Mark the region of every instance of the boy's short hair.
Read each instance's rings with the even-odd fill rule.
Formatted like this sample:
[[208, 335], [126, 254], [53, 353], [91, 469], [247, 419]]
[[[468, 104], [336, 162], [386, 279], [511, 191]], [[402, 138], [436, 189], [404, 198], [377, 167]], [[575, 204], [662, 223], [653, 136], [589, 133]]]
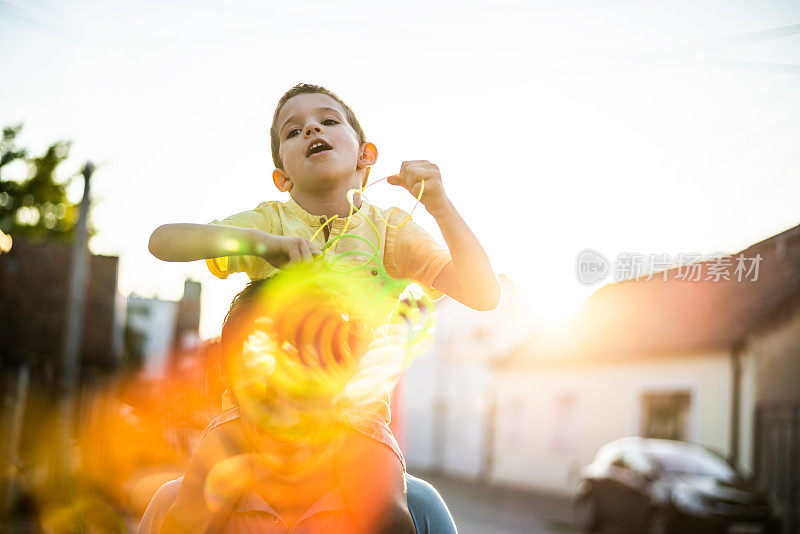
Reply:
[[352, 109], [340, 98], [336, 94], [324, 87], [318, 85], [303, 83], [299, 83], [286, 92], [280, 99], [275, 110], [270, 131], [272, 156], [275, 167], [279, 169], [283, 170], [283, 164], [279, 156], [280, 140], [277, 129], [277, 122], [278, 116], [282, 108], [288, 100], [298, 95], [307, 93], [311, 94], [318, 93], [326, 95], [332, 98], [342, 106], [344, 110], [346, 119], [357, 135], [361, 145], [366, 141], [366, 137]]

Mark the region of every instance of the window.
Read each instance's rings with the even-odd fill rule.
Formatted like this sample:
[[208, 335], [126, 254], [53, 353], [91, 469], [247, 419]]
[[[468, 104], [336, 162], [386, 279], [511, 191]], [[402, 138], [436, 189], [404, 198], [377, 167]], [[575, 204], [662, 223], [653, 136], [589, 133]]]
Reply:
[[649, 392], [642, 395], [642, 412], [641, 433], [642, 437], [687, 441], [689, 436], [689, 416], [691, 404], [691, 393], [687, 391], [674, 391], [670, 392]]

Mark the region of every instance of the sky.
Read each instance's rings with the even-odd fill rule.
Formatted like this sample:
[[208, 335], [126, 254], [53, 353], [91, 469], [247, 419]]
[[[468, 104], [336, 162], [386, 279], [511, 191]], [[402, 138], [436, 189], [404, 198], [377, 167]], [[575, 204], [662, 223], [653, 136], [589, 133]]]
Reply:
[[[99, 165], [92, 182], [93, 253], [120, 256], [119, 292], [178, 300], [186, 277], [203, 282], [202, 337], [216, 336], [232, 296], [247, 283], [244, 274], [216, 280], [201, 263], [164, 263], [151, 256], [146, 246], [154, 228], [168, 222], [205, 222], [254, 207], [266, 199], [288, 200], [272, 186], [268, 128], [280, 94], [300, 81], [326, 85], [352, 106], [367, 135], [380, 149], [372, 179], [396, 173], [403, 160], [426, 159], [439, 164], [447, 194], [484, 245], [497, 272], [506, 273], [526, 294], [532, 317], [545, 321], [568, 313], [597, 288], [579, 283], [574, 267], [579, 252], [589, 247], [610, 259], [621, 253], [665, 254], [735, 252], [800, 223], [800, 4], [788, 1], [647, 1], [275, 2], [194, 0], [109, 2], [89, 1], [0, 0], [0, 125], [25, 123], [21, 142], [37, 153], [59, 138], [74, 141], [62, 175], [74, 173], [88, 158]], [[406, 191], [382, 182], [366, 191], [371, 203], [412, 209], [415, 201]], [[414, 219], [440, 239], [433, 219], [420, 207]], [[78, 182], [69, 191], [76, 200], [82, 191]]]

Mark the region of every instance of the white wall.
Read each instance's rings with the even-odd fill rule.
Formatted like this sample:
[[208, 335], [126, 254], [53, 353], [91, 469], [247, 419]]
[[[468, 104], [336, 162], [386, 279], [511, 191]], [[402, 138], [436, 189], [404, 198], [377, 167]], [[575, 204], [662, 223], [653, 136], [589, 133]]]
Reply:
[[[145, 335], [145, 341], [143, 349], [145, 360], [143, 372], [146, 376], [156, 377], [163, 376], [174, 336], [178, 307], [177, 302], [131, 296], [128, 299], [129, 311], [127, 315], [128, 323], [134, 328]], [[147, 314], [135, 313], [136, 308], [144, 308], [148, 310]]]
[[487, 362], [476, 360], [445, 360], [437, 351], [416, 360], [407, 370], [403, 384], [403, 413], [406, 421], [403, 448], [408, 465], [414, 469], [426, 469], [437, 468], [462, 477], [473, 478], [484, 474], [487, 457], [487, 429], [489, 404], [492, 400], [493, 372]]
[[[665, 358], [604, 365], [560, 367], [556, 365], [531, 369], [508, 369], [498, 376], [497, 393], [497, 428], [491, 480], [569, 495], [574, 491], [580, 468], [590, 462], [601, 445], [619, 437], [639, 434], [641, 421], [641, 394], [650, 391], [688, 390], [693, 394], [689, 418], [689, 439], [715, 449], [723, 454], [728, 454], [730, 424], [731, 372], [730, 358], [726, 352], [685, 357]], [[574, 394], [576, 411], [574, 422], [574, 444], [556, 443], [557, 428], [556, 411], [558, 399]]]
[[448, 365], [443, 391], [445, 412], [442, 432], [444, 449], [441, 454], [443, 471], [463, 477], [472, 478], [483, 475], [488, 447], [487, 416], [492, 395], [491, 387], [494, 381], [493, 372], [487, 362], [478, 360], [455, 360]]
[[431, 469], [436, 465], [435, 450], [435, 416], [436, 404], [438, 396], [436, 392], [436, 359], [440, 352], [434, 351], [416, 359], [406, 371], [403, 378], [402, 413], [405, 420], [402, 447], [408, 466], [415, 469]]
[[500, 307], [490, 312], [477, 312], [449, 299], [443, 299], [437, 303], [437, 332], [431, 349], [411, 364], [403, 378], [402, 413], [405, 420], [404, 440], [401, 444], [410, 469], [439, 469], [464, 477], [477, 477], [485, 470], [488, 446], [487, 415], [493, 396], [495, 380], [490, 362], [505, 355], [520, 342], [525, 330], [522, 296], [504, 279], [504, 295]]

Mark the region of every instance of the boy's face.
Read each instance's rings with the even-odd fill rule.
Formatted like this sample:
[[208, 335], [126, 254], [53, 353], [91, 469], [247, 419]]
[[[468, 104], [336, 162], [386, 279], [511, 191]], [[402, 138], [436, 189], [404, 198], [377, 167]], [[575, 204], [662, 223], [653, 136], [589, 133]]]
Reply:
[[363, 166], [362, 147], [359, 142], [358, 136], [347, 120], [342, 106], [328, 95], [317, 93], [305, 93], [296, 96], [287, 101], [279, 113], [277, 122], [280, 158], [283, 164], [283, 173], [289, 181], [293, 193], [317, 193], [334, 190], [344, 186], [352, 190], [360, 187], [363, 173], [357, 171]]

